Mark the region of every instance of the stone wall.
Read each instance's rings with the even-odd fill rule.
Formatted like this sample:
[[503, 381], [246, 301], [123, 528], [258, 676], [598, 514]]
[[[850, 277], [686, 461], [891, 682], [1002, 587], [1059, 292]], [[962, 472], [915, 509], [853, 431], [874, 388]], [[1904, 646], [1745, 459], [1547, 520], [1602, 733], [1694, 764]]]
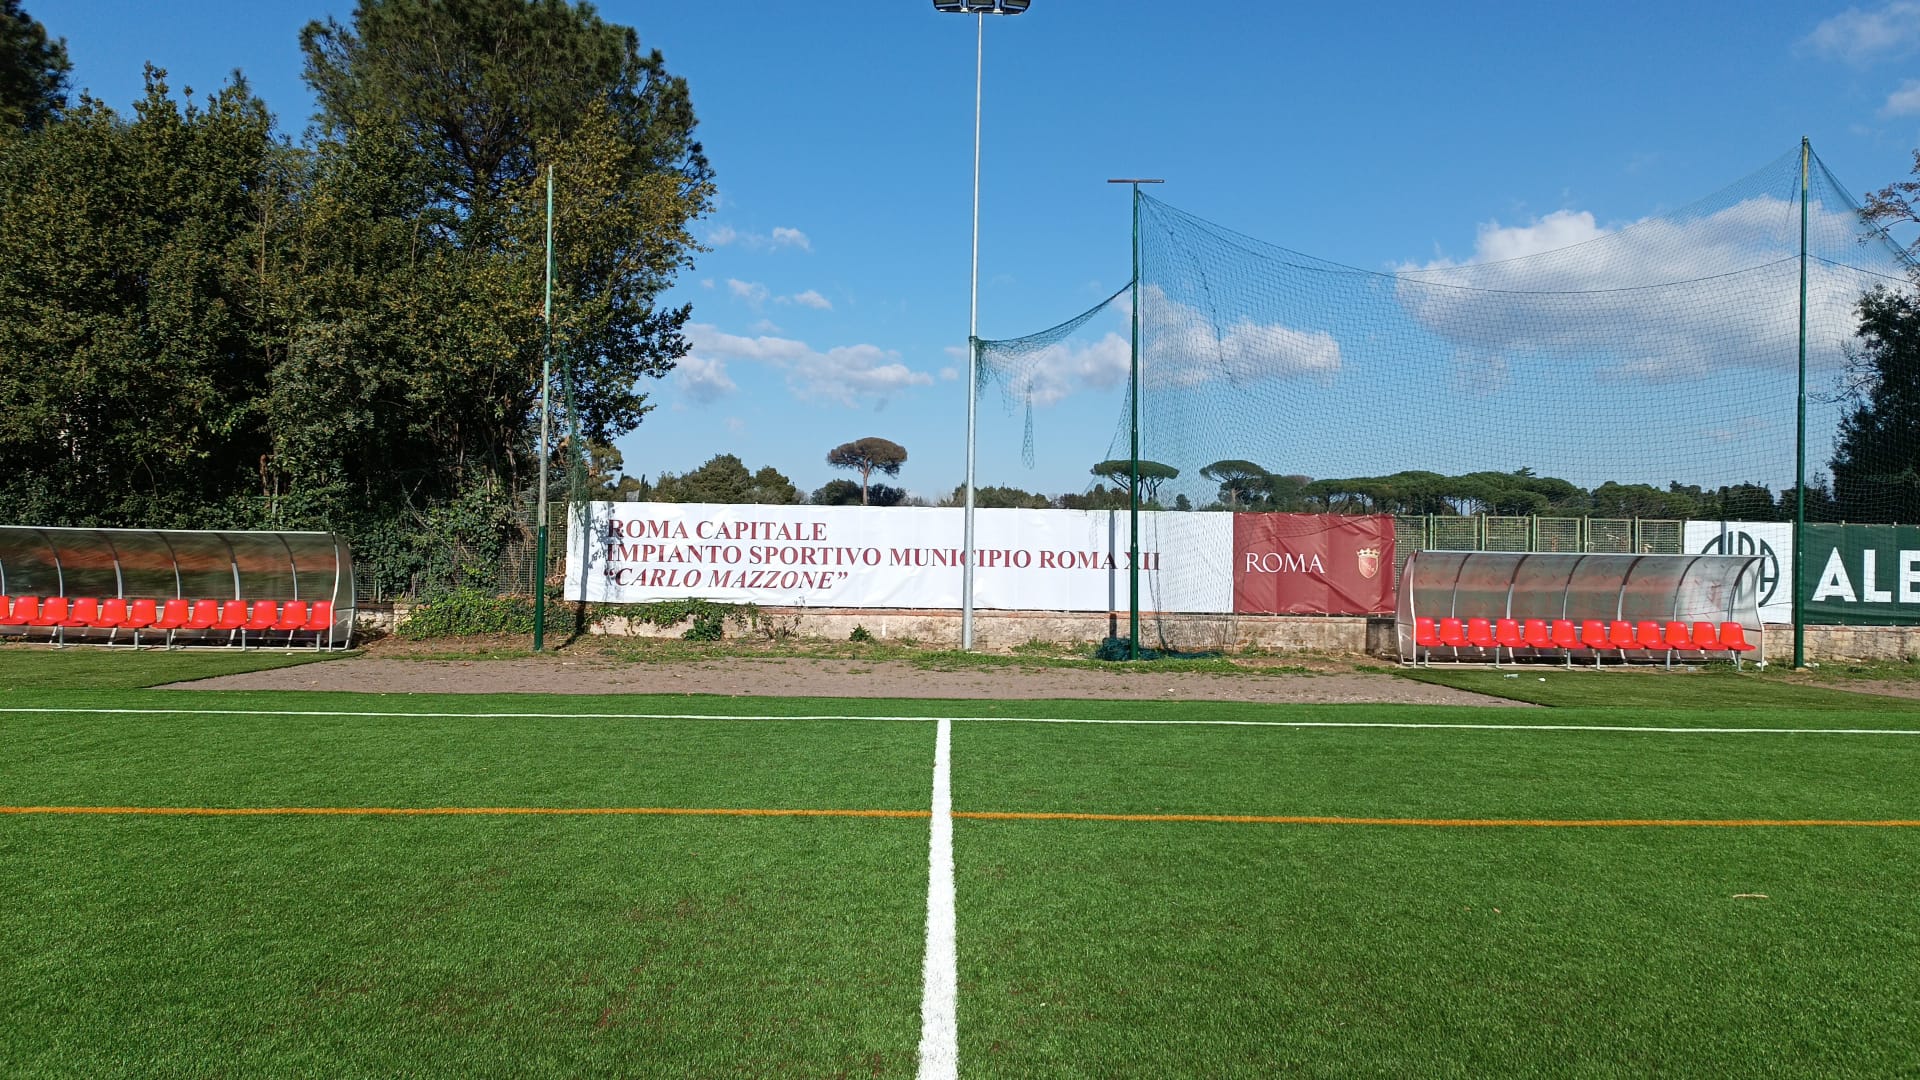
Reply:
[[[1175, 615], [1164, 618], [1169, 641], [1182, 648], [1227, 650], [1310, 650], [1323, 652], [1392, 654], [1393, 619], [1360, 617]], [[779, 608], [762, 607], [761, 618], [798, 636], [845, 641], [858, 625], [878, 640], [957, 649], [961, 638], [961, 614], [955, 610]], [[1034, 642], [1093, 645], [1110, 636], [1126, 636], [1127, 614], [976, 611], [973, 637], [977, 648], [999, 651]], [[610, 615], [594, 626], [593, 633], [647, 637], [679, 637], [685, 625], [663, 628]], [[1141, 635], [1144, 644], [1154, 644], [1158, 632], [1154, 615], [1142, 616]]]

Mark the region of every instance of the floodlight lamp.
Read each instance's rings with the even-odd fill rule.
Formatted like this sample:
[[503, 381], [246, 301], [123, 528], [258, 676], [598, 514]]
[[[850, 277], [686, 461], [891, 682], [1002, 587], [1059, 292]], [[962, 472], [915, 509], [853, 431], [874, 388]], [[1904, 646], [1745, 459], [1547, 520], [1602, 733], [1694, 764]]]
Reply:
[[950, 13], [1012, 15], [1023, 13], [1029, 8], [1031, 0], [933, 0], [933, 5], [937, 11]]

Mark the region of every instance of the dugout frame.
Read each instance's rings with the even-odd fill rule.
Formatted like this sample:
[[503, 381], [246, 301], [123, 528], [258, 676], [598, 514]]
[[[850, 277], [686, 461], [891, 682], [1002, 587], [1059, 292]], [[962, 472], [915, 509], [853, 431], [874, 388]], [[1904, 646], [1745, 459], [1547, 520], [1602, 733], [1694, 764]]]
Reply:
[[1597, 554], [1425, 550], [1413, 552], [1403, 568], [1396, 597], [1396, 642], [1401, 662], [1414, 662], [1416, 618], [1587, 620], [1738, 623], [1758, 649], [1754, 658], [1765, 663], [1763, 624], [1759, 615], [1762, 556], [1713, 554]]
[[342, 537], [325, 532], [130, 529], [0, 526], [0, 595], [76, 596], [172, 599], [331, 601], [334, 621], [318, 643], [327, 648], [347, 648], [354, 623], [355, 590], [351, 548]]

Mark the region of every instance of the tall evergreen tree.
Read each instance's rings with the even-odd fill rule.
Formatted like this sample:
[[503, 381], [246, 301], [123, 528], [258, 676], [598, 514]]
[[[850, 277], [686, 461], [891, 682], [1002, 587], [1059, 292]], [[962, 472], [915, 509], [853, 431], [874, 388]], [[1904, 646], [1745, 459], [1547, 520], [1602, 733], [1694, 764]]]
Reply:
[[23, 9], [20, 0], [0, 0], [0, 135], [37, 130], [56, 119], [66, 107], [67, 78], [71, 67], [63, 39], [49, 38], [46, 28]]

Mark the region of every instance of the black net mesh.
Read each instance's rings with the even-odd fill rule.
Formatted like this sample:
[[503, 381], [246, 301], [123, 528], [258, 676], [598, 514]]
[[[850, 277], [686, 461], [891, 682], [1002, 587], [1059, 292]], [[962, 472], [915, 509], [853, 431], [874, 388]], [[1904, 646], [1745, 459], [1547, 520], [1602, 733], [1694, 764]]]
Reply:
[[[1679, 210], [1611, 230], [1564, 211], [1521, 229], [1483, 229], [1475, 259], [1364, 270], [1288, 250], [1140, 195], [1140, 458], [1155, 465], [1151, 504], [1166, 508], [1417, 514], [1789, 518], [1793, 516], [1801, 306], [1802, 156], [1798, 148], [1730, 186]], [[1889, 374], [1920, 329], [1911, 296], [1911, 263], [1815, 156], [1806, 173], [1807, 514], [1811, 520], [1920, 521], [1920, 392]], [[1047, 414], [1076, 379], [1124, 363], [1132, 290], [1038, 336], [981, 343], [981, 386], [998, 385], [1009, 412], [1025, 415], [1025, 457], [1068, 455], [1094, 464], [1101, 449], [1050, 441]], [[1129, 407], [1120, 385], [1120, 418], [1104, 458], [1128, 458]]]

